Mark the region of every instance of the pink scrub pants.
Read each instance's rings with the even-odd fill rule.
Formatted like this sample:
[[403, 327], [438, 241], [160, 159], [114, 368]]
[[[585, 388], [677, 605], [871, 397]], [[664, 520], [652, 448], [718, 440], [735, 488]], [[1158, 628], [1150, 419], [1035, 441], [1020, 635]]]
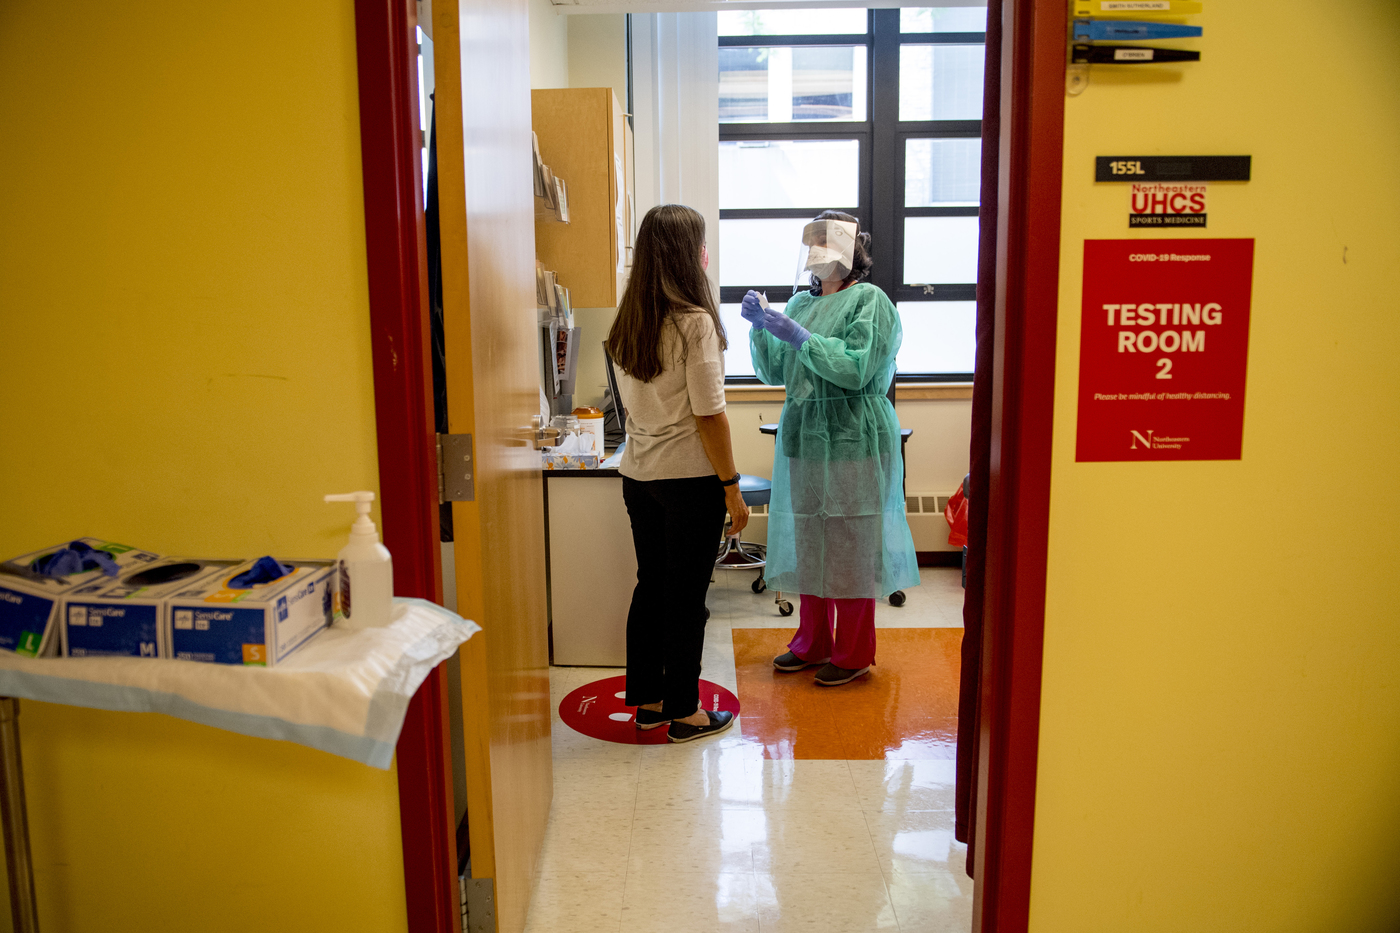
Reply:
[[874, 663], [876, 644], [875, 624], [875, 599], [831, 599], [802, 594], [800, 598], [799, 627], [788, 647], [799, 659], [816, 661], [829, 657], [835, 666], [850, 670], [862, 669]]

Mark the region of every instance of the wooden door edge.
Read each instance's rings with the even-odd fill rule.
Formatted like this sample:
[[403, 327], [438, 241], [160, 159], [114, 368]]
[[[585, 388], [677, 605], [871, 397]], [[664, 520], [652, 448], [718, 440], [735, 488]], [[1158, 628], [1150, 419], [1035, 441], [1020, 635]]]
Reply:
[[[439, 211], [444, 307], [453, 311], [443, 320], [449, 351], [458, 362], [447, 372], [451, 432], [476, 435], [475, 392], [473, 381], [471, 328], [460, 326], [471, 321], [470, 270], [468, 265], [462, 79], [460, 7], [458, 0], [439, 0], [433, 4]], [[487, 689], [487, 649], [492, 632], [483, 630], [461, 648], [463, 726], [464, 730], [470, 869], [472, 878], [496, 877], [493, 794], [491, 782], [490, 695]], [[481, 567], [482, 537], [480, 509], [476, 502], [452, 503], [459, 614], [478, 620], [483, 618]]]
[[[395, 593], [441, 602], [441, 569], [428, 329], [426, 268], [416, 73], [416, 6], [407, 0], [355, 0], [355, 14], [366, 249], [381, 510], [385, 544], [395, 558]], [[445, 686], [440, 670], [433, 670], [410, 702], [396, 750], [407, 923], [409, 933], [453, 933], [460, 925]]]

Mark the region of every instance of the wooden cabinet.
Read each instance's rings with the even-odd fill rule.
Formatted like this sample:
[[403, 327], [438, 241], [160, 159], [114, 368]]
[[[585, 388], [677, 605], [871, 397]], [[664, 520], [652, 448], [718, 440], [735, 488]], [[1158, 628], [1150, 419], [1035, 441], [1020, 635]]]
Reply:
[[631, 211], [628, 125], [611, 87], [532, 90], [532, 124], [538, 138], [542, 160], [567, 184], [569, 223], [540, 221], [535, 224], [536, 256], [546, 268], [556, 272], [559, 283], [569, 289], [571, 304], [576, 308], [615, 308], [620, 300], [631, 243]]

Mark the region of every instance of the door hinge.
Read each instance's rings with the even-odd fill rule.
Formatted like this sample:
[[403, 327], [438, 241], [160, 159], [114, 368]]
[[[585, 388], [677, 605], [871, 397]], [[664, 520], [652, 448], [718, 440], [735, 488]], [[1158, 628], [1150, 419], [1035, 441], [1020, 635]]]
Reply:
[[474, 459], [473, 438], [472, 434], [437, 434], [438, 480], [439, 503], [450, 502], [475, 502], [474, 479]]
[[461, 881], [463, 898], [464, 933], [495, 933], [496, 929], [494, 897], [494, 882], [492, 878], [477, 878], [463, 877]]

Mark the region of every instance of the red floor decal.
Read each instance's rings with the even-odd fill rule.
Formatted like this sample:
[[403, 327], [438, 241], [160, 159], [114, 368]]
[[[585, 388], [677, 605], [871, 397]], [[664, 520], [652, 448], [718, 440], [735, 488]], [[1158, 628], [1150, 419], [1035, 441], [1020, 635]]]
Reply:
[[[634, 721], [636, 709], [625, 705], [625, 676], [616, 676], [588, 684], [574, 690], [561, 701], [558, 713], [565, 724], [584, 735], [602, 740], [623, 744], [651, 745], [667, 743], [667, 730], [664, 726], [646, 730], [638, 729]], [[740, 705], [736, 696], [725, 688], [703, 679], [699, 682], [701, 708], [739, 713]]]

